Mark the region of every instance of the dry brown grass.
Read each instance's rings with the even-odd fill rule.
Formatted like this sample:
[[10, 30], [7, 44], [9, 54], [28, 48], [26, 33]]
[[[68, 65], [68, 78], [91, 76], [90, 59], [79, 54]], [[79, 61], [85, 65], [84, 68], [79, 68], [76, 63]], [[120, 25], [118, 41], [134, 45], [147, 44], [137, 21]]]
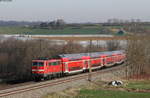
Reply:
[[79, 94], [79, 91], [84, 87], [82, 86], [74, 88], [69, 88], [63, 91], [58, 92], [54, 93], [51, 93], [43, 97], [44, 98], [73, 98]]

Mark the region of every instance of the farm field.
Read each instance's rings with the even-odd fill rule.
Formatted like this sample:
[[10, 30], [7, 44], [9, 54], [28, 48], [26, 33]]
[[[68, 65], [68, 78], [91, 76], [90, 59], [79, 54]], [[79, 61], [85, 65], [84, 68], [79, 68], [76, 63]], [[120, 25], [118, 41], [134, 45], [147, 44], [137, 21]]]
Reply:
[[146, 98], [150, 98], [150, 93], [142, 93], [132, 92], [122, 91], [118, 91], [104, 90], [81, 90], [80, 93], [79, 97], [74, 97], [77, 98], [92, 98], [90, 97], [96, 98], [100, 98], [98, 97], [105, 98], [143, 98], [141, 97]]
[[[150, 98], [150, 94], [148, 90], [150, 89], [150, 81], [148, 80], [144, 80], [142, 81], [126, 81], [124, 85], [122, 86], [116, 87], [110, 86], [106, 86], [106, 85], [102, 83], [103, 84], [99, 83], [102, 85], [98, 85], [92, 84], [92, 85], [90, 84], [87, 88], [87, 86], [82, 88], [78, 88], [70, 89], [67, 90], [62, 93], [58, 94], [55, 94], [49, 95], [43, 98], [52, 98], [53, 95], [54, 98], [56, 97], [61, 98], [68, 98], [68, 96], [74, 95], [74, 97], [72, 98], [101, 98], [99, 97], [104, 98]], [[66, 96], [67, 94], [67, 97]]]
[[32, 35], [37, 34], [43, 34], [45, 35], [54, 34], [58, 35], [59, 33], [59, 35], [63, 34], [61, 35], [66, 34], [110, 34], [110, 32], [106, 33], [104, 33], [102, 28], [97, 26], [98, 27], [89, 27], [77, 28], [75, 29], [67, 27], [61, 30], [46, 29], [34, 28], [21, 27], [17, 26], [19, 27], [15, 26], [17, 27], [13, 26], [15, 27], [0, 27], [0, 34], [27, 34], [25, 33], [30, 32], [28, 33]]
[[125, 88], [132, 89], [147, 90], [150, 90], [150, 81], [146, 81], [142, 80], [143, 81], [131, 81], [128, 83], [129, 84], [125, 86]]

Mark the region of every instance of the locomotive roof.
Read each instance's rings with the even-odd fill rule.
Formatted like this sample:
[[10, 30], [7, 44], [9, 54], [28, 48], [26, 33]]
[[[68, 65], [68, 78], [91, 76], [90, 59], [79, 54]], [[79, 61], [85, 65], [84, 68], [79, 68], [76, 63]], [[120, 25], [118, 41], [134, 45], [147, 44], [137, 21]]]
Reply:
[[59, 57], [62, 58], [68, 58], [69, 60], [73, 60], [80, 59], [84, 56], [90, 56], [91, 58], [95, 58], [100, 56], [101, 55], [111, 55], [115, 53], [115, 54], [119, 54], [124, 52], [122, 50], [120, 51], [116, 51], [102, 52], [95, 52], [87, 53], [83, 53], [69, 54], [60, 54]]

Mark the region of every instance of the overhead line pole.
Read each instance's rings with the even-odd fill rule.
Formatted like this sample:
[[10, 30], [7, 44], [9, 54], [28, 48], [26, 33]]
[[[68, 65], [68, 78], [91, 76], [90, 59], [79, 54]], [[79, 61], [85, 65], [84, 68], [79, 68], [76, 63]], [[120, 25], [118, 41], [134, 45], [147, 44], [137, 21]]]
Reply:
[[91, 63], [91, 54], [92, 44], [92, 40], [90, 40], [89, 53], [90, 59], [89, 60], [89, 64], [88, 62], [89, 66], [89, 72], [88, 77], [88, 81], [92, 81], [92, 73], [91, 75], [92, 71], [91, 66], [92, 68]]

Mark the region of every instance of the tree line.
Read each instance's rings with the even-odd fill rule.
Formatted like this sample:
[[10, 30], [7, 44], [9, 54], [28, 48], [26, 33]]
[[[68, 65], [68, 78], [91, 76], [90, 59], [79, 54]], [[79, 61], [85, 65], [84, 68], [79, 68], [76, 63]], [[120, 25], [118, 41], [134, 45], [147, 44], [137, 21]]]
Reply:
[[28, 40], [24, 41], [15, 39], [0, 40], [0, 79], [13, 80], [25, 80], [23, 79], [30, 80], [31, 78], [31, 72], [32, 60], [35, 59], [42, 57], [51, 58], [55, 58], [58, 54], [75, 53], [97, 52], [104, 51], [110, 51], [114, 50], [125, 49], [127, 54], [127, 71], [126, 69], [127, 77], [129, 78], [136, 75], [138, 79], [141, 75], [150, 75], [149, 69], [150, 71], [150, 36], [132, 36], [134, 37], [129, 37], [127, 40], [127, 46], [123, 48], [121, 46], [119, 41], [108, 41], [106, 42], [106, 46], [102, 46], [97, 43], [98, 44], [92, 44], [92, 40], [89, 40], [89, 44], [86, 46], [84, 46], [80, 44], [75, 41], [69, 41], [68, 40], [66, 44], [57, 44], [50, 40], [36, 39], [38, 40]]
[[[42, 57], [50, 58], [54, 58], [59, 54], [72, 53], [76, 53], [95, 52], [104, 51], [108, 50], [106, 48], [108, 47], [103, 47], [99, 45], [90, 44], [90, 40], [89, 43], [89, 45], [85, 46], [82, 45], [78, 43], [75, 42], [77, 41], [67, 41], [67, 43], [65, 44], [57, 44], [53, 42], [54, 41], [40, 39], [36, 40], [28, 40], [24, 41], [15, 39], [10, 38], [12, 39], [2, 40], [0, 42], [0, 79], [13, 80], [30, 80], [31, 78], [31, 72], [32, 60], [35, 59]], [[116, 50], [116, 44], [114, 48], [113, 48], [109, 46], [109, 50], [111, 49]], [[110, 45], [110, 42], [109, 43]]]
[[127, 50], [126, 48], [127, 54], [127, 68], [126, 73], [128, 78], [130, 78], [135, 77], [133, 78], [137, 79], [141, 78], [142, 75], [144, 79], [144, 76], [145, 78], [149, 78], [150, 77], [145, 77], [145, 76], [149, 76], [150, 74], [150, 70], [149, 72], [150, 68], [150, 43], [149, 45], [150, 41], [150, 37], [149, 35], [146, 35], [142, 36], [136, 36], [128, 37], [127, 44], [128, 42], [127, 46]]
[[66, 24], [64, 20], [62, 19], [58, 19], [50, 22], [43, 22], [39, 24], [41, 25], [34, 26], [35, 28], [48, 29], [64, 29], [64, 28]]

